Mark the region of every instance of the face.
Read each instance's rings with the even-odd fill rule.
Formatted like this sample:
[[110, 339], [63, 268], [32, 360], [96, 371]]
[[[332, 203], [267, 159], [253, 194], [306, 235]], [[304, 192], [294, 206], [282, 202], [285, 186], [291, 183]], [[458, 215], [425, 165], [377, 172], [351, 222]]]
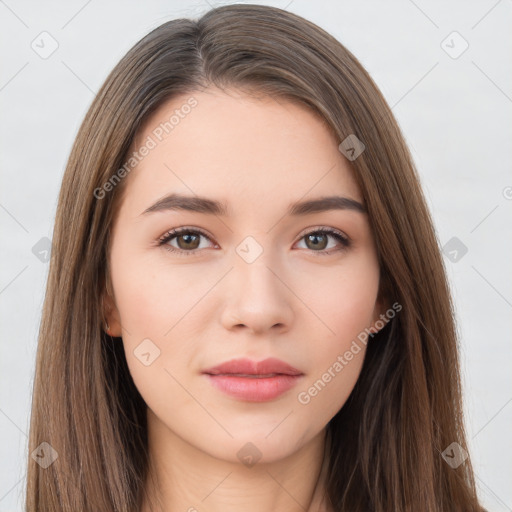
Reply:
[[[216, 458], [237, 461], [238, 451], [249, 441], [258, 448], [263, 461], [282, 459], [319, 435], [344, 404], [359, 377], [366, 345], [356, 340], [376, 322], [383, 311], [378, 299], [379, 267], [368, 216], [352, 205], [364, 202], [346, 158], [339, 152], [337, 141], [318, 117], [302, 106], [287, 101], [211, 89], [175, 98], [160, 108], [137, 135], [133, 149], [150, 148], [126, 178], [123, 200], [115, 218], [110, 258], [113, 298], [106, 297], [106, 314], [112, 335], [121, 336], [130, 372], [153, 420], [163, 429]], [[213, 376], [204, 372], [220, 364], [241, 357], [254, 363], [273, 357], [297, 370], [295, 377], [281, 367], [262, 366], [232, 367]], [[333, 196], [350, 199], [329, 207], [291, 212], [293, 204]], [[180, 201], [160, 201], [173, 193], [185, 197]], [[172, 129], [166, 124], [175, 113]], [[211, 211], [217, 202], [225, 208]], [[198, 198], [208, 198], [207, 204], [199, 203]]]

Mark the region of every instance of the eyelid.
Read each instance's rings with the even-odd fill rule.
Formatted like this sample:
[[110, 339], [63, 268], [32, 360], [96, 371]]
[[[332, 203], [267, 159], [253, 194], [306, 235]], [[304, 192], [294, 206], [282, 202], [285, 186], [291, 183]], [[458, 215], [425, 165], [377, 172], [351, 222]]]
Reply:
[[339, 235], [351, 243], [350, 237], [340, 230], [336, 228], [320, 225], [312, 226], [304, 229], [298, 237], [299, 239], [311, 233], [315, 233], [321, 231], [325, 231], [330, 233], [334, 233]]
[[166, 243], [167, 239], [174, 236], [184, 233], [192, 232], [196, 232], [211, 240], [213, 237], [205, 231], [203, 229], [192, 226], [184, 226], [182, 227], [174, 228], [167, 231], [160, 237], [156, 240], [160, 244]]

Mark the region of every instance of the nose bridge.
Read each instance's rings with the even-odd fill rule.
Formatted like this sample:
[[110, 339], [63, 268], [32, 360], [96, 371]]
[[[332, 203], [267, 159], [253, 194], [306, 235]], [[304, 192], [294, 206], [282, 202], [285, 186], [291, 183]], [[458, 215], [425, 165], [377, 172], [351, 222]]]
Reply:
[[269, 241], [271, 237], [263, 235], [247, 235], [235, 249], [236, 257], [234, 260], [235, 272], [235, 279], [239, 279], [243, 294], [256, 292], [257, 293], [268, 294], [267, 302], [271, 302], [271, 299], [280, 293], [279, 287], [275, 273], [279, 273], [278, 257], [275, 248], [270, 246]]
[[281, 280], [282, 269], [279, 263], [281, 259], [273, 247], [268, 247], [269, 237], [254, 235], [249, 235], [236, 247], [233, 262], [234, 267], [228, 285], [228, 299], [226, 303], [225, 319], [232, 324], [243, 324], [254, 330], [265, 329], [277, 324], [287, 325], [291, 320], [291, 314], [290, 293]]

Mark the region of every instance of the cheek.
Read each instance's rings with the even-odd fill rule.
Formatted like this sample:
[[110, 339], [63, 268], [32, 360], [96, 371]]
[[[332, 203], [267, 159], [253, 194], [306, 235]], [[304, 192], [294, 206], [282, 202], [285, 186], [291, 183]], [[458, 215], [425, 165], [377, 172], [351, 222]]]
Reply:
[[174, 269], [169, 267], [164, 258], [151, 258], [143, 254], [123, 252], [120, 248], [117, 253], [113, 251], [112, 260], [112, 274], [117, 305], [123, 327], [129, 335], [162, 338], [177, 324], [208, 290], [211, 286], [212, 276], [207, 280], [200, 279], [197, 275], [178, 266]]
[[150, 261], [142, 254], [130, 253], [118, 238], [118, 244], [112, 252], [112, 278], [117, 305], [123, 330], [123, 345], [128, 366], [135, 384], [147, 404], [153, 408], [168, 407], [169, 397], [173, 396], [173, 403], [181, 407], [185, 405], [188, 397], [177, 382], [183, 382], [189, 369], [189, 359], [195, 351], [203, 325], [198, 317], [202, 311], [197, 302], [211, 288], [218, 277], [214, 275], [205, 280], [198, 278], [197, 273], [185, 272], [177, 268], [171, 272], [168, 265], [154, 259]]
[[367, 325], [368, 309], [363, 307], [358, 311], [344, 310], [332, 324], [336, 334], [316, 341], [316, 350], [310, 351], [310, 372], [297, 393], [296, 399], [302, 409], [302, 413], [310, 415], [314, 420], [313, 429], [327, 423], [342, 408], [357, 382], [363, 365], [369, 331]]
[[316, 375], [312, 375], [297, 391], [296, 399], [297, 405], [297, 415], [305, 420], [309, 432], [316, 432], [323, 428], [343, 407], [355, 386], [359, 377], [364, 359], [365, 347], [362, 347], [356, 355], [352, 354], [350, 362], [343, 357], [344, 352], [336, 351], [325, 365], [321, 367]]
[[296, 288], [309, 312], [306, 312], [309, 326], [313, 327], [315, 322], [319, 338], [324, 340], [322, 353], [328, 355], [344, 348], [353, 338], [371, 326], [376, 310], [376, 306], [379, 284], [379, 273], [378, 263], [372, 253], [360, 253], [351, 255], [338, 266], [321, 269], [314, 273], [304, 271], [300, 283]]
[[318, 328], [325, 334], [317, 336], [315, 345], [308, 350], [312, 369], [297, 395], [298, 403], [321, 421], [327, 421], [335, 415], [343, 405], [352, 391], [359, 377], [364, 360], [369, 332], [374, 317], [379, 281], [379, 270], [376, 260], [371, 256], [352, 260], [336, 272], [331, 272], [328, 280], [320, 281], [315, 293], [310, 293], [308, 305], [318, 316]]

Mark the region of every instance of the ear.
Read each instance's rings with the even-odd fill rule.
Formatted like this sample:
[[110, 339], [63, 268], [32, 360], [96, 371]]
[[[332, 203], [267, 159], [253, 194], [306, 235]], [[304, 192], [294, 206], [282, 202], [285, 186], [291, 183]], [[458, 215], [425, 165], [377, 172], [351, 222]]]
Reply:
[[115, 299], [109, 279], [107, 277], [107, 284], [103, 290], [101, 303], [102, 313], [104, 320], [108, 325], [108, 332], [106, 325], [102, 325], [105, 332], [112, 337], [121, 337], [122, 335], [121, 321], [119, 312], [115, 303]]

